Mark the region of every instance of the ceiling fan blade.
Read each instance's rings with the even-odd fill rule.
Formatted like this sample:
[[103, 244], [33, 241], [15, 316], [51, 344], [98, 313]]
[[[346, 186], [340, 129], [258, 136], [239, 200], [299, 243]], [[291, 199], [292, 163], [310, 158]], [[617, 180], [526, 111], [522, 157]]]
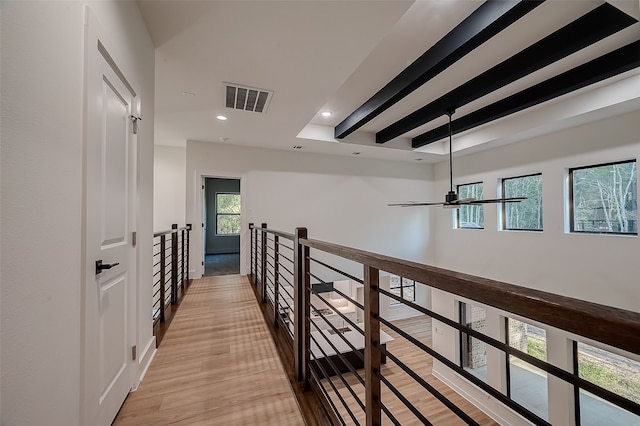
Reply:
[[454, 191], [453, 180], [452, 139], [452, 131], [451, 126], [453, 113], [455, 112], [455, 108], [451, 107], [447, 110], [447, 114], [449, 121], [449, 177], [450, 189], [445, 198], [445, 202], [413, 202], [390, 204], [388, 206], [412, 207], [417, 206], [426, 206], [439, 205], [449, 209], [458, 209], [463, 205], [476, 205], [519, 202], [529, 199], [526, 197], [497, 198], [495, 199], [485, 199], [479, 200], [475, 198], [470, 198], [458, 199], [458, 194]]
[[443, 205], [446, 203], [440, 202], [408, 202], [406, 203], [387, 204], [390, 206], [409, 207], [420, 206]]
[[460, 199], [453, 201], [452, 201], [448, 204], [467, 204], [469, 203], [479, 201], [475, 198], [463, 198], [465, 199]]
[[524, 201], [528, 199], [527, 197], [514, 197], [510, 198], [503, 198], [491, 199], [475, 200], [466, 202], [463, 200], [458, 204], [467, 204], [471, 205], [486, 204], [509, 203], [514, 202], [519, 202]]

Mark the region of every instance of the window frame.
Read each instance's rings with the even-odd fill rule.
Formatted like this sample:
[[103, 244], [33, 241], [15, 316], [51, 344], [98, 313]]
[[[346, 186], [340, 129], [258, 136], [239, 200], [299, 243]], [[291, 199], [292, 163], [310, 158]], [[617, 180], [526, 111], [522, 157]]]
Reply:
[[[470, 206], [460, 205], [455, 211], [455, 229], [472, 229], [481, 230], [485, 229], [484, 222], [484, 205], [474, 205]], [[482, 208], [483, 216], [483, 222], [482, 226], [477, 227], [471, 227], [461, 226], [461, 218], [460, 212], [463, 207], [477, 207]], [[458, 196], [458, 199], [461, 199], [460, 194], [460, 187], [465, 186], [478, 185], [482, 185], [483, 199], [484, 199], [484, 181], [478, 181], [474, 182], [456, 185], [456, 192]]]
[[[407, 301], [415, 303], [416, 299], [415, 288], [416, 290], [416, 284], [415, 280], [411, 280], [397, 275], [400, 281], [400, 285], [396, 287], [391, 287], [391, 279], [389, 285], [389, 293], [393, 289], [400, 289], [400, 293], [399, 297], [403, 300], [407, 300]], [[409, 287], [413, 287], [413, 299], [409, 299], [405, 298], [405, 293], [404, 289]], [[395, 306], [404, 305], [403, 303], [396, 300], [391, 297], [389, 302], [390, 306]], [[404, 280], [410, 281], [411, 284], [404, 285]]]
[[[608, 235], [634, 236], [638, 236], [638, 232], [621, 232], [599, 231], [585, 231], [575, 230], [575, 216], [574, 193], [574, 172], [578, 170], [582, 170], [602, 167], [613, 166], [621, 164], [636, 163], [636, 190], [637, 192], [637, 159], [628, 159], [630, 160], [625, 160], [589, 165], [585, 166], [573, 167], [568, 169], [568, 208], [569, 232], [576, 234]], [[637, 201], [638, 195], [636, 192], [636, 207], [637, 209]]]
[[[501, 230], [511, 231], [528, 232], [543, 232], [544, 224], [544, 216], [542, 219], [542, 228], [538, 229], [507, 228], [507, 216], [506, 212], [507, 208], [507, 203], [503, 203], [500, 210], [501, 214], [500, 222]], [[537, 173], [532, 173], [524, 175], [517, 176], [505, 178], [500, 178], [500, 183], [501, 197], [506, 198], [506, 193], [505, 182], [508, 180], [518, 179], [536, 176], [540, 176], [542, 186], [542, 171]], [[542, 203], [542, 195], [541, 197], [541, 205]]]
[[218, 227], [218, 220], [219, 216], [237, 216], [241, 218], [241, 213], [220, 213], [218, 210], [218, 195], [236, 195], [240, 197], [242, 193], [238, 192], [222, 191], [215, 193], [215, 233], [216, 237], [231, 237], [240, 235], [240, 231], [237, 233], [220, 233]]

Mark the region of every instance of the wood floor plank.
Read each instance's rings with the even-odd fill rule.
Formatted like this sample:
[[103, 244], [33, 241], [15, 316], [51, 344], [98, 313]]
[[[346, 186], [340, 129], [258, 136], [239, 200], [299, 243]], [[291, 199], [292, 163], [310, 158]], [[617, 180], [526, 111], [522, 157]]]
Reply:
[[[205, 278], [194, 282], [177, 312], [139, 389], [129, 395], [114, 423], [118, 426], [209, 425], [282, 425], [300, 426], [304, 423], [270, 334], [247, 278], [236, 275]], [[434, 387], [484, 426], [492, 426], [496, 423], [463, 398], [431, 375], [432, 358], [387, 328], [382, 328], [395, 339], [387, 345], [388, 350], [400, 359]], [[382, 368], [382, 374], [435, 425], [456, 425], [464, 423], [392, 362], [388, 361]], [[394, 324], [425, 344], [431, 347], [431, 320], [424, 316], [395, 321]], [[383, 385], [382, 401], [403, 426], [421, 423], [388, 388]], [[358, 423], [365, 424], [364, 414], [351, 394], [336, 376], [330, 379], [346, 403], [350, 406]], [[364, 402], [364, 388], [352, 373], [343, 375], [358, 397]], [[346, 410], [337, 402], [341, 414], [348, 424], [354, 424]], [[330, 393], [334, 392], [324, 379]], [[391, 424], [386, 418], [383, 424]]]
[[236, 276], [210, 277], [194, 281], [172, 322], [144, 379], [137, 391], [130, 393], [114, 423], [119, 426], [176, 425], [304, 425], [303, 420], [268, 330], [246, 277]]

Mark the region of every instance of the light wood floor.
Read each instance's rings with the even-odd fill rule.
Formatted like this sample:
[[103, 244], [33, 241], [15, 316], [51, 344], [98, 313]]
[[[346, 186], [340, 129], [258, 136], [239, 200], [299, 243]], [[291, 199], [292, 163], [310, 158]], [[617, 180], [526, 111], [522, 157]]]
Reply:
[[[383, 330], [395, 339], [387, 344], [387, 350], [419, 375], [482, 426], [498, 425], [492, 419], [432, 375], [432, 357], [427, 354], [383, 325]], [[387, 363], [381, 367], [382, 375], [395, 387], [434, 425], [462, 425], [466, 424], [435, 398], [391, 360], [387, 358]], [[417, 317], [393, 321], [395, 325], [428, 346], [432, 345], [431, 318], [422, 315]], [[382, 402], [403, 426], [422, 424], [390, 390], [382, 383]], [[334, 375], [331, 379], [335, 387], [348, 405], [359, 424], [365, 424], [365, 417], [364, 413], [344, 384], [338, 377]], [[339, 412], [348, 425], [356, 424], [345, 409], [326, 379], [322, 379], [323, 383], [334, 399]], [[364, 404], [364, 388], [351, 372], [342, 375]], [[383, 425], [393, 424], [383, 412]], [[360, 370], [361, 376], [364, 380], [364, 370]]]
[[250, 285], [245, 276], [231, 275], [205, 278], [193, 282], [158, 350], [157, 354], [137, 391], [130, 394], [115, 421], [116, 426], [172, 425], [304, 425], [299, 409]]
[[[244, 276], [231, 275], [205, 278], [193, 282], [168, 331], [139, 389], [130, 394], [114, 423], [118, 426], [213, 425], [304, 425], [299, 409], [250, 285]], [[498, 424], [431, 375], [432, 358], [387, 328], [382, 328], [395, 339], [387, 345], [387, 349], [482, 425], [486, 426]], [[410, 400], [433, 425], [460, 425], [465, 424], [389, 359], [382, 369], [382, 374]], [[393, 322], [398, 326], [425, 344], [431, 345], [431, 323], [429, 318], [422, 316]], [[383, 402], [403, 426], [422, 423], [383, 384]], [[344, 385], [336, 376], [332, 381], [352, 410], [359, 424], [365, 424], [364, 414]], [[364, 388], [350, 372], [343, 375], [360, 399], [364, 401]], [[347, 424], [355, 424], [337, 399], [336, 403]], [[323, 379], [329, 392], [334, 393]], [[388, 418], [382, 424], [391, 424]]]

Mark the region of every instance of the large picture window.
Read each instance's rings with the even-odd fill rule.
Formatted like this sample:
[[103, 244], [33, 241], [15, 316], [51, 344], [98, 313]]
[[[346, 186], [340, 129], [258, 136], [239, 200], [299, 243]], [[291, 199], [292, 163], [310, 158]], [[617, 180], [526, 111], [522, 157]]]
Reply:
[[[459, 228], [484, 229], [484, 209], [482, 205], [462, 205], [457, 211], [457, 227]], [[483, 198], [483, 183], [476, 183], [460, 185], [457, 186], [458, 198], [460, 199], [473, 198], [479, 200]]]
[[241, 228], [241, 222], [240, 218], [241, 208], [241, 198], [239, 193], [216, 193], [216, 235], [239, 235]]
[[543, 227], [542, 206], [542, 174], [535, 174], [520, 177], [508, 178], [502, 180], [502, 196], [506, 198], [527, 196], [527, 200], [515, 203], [502, 203], [502, 227], [506, 230], [541, 231]]
[[623, 234], [637, 234], [638, 229], [637, 197], [638, 195], [636, 161], [629, 161], [569, 169], [571, 210], [570, 219], [570, 228], [572, 232]]

